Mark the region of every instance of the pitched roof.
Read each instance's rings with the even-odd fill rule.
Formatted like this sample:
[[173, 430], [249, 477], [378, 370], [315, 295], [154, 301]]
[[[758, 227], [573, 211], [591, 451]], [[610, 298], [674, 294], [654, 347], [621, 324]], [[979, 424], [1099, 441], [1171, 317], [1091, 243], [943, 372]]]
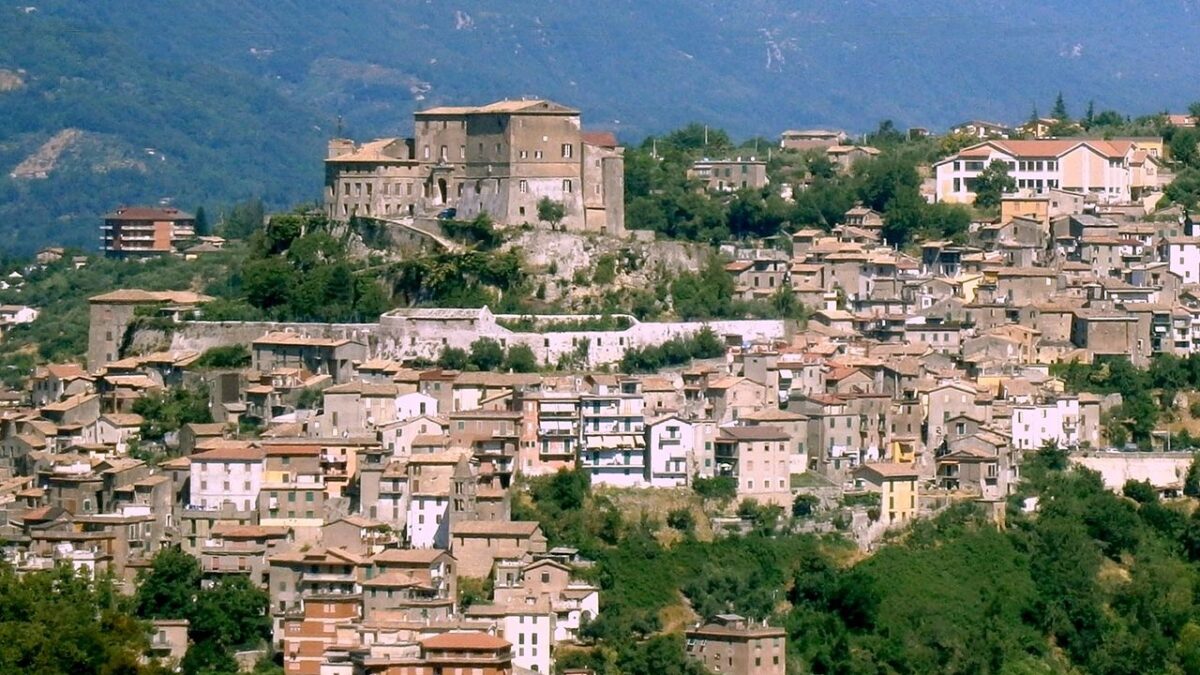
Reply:
[[917, 478], [919, 474], [913, 463], [901, 463], [879, 462], [877, 463], [869, 463], [861, 465], [855, 472], [868, 472], [873, 473], [883, 478]]
[[789, 435], [778, 427], [771, 425], [757, 425], [751, 426], [721, 427], [719, 436], [724, 440], [749, 441], [770, 441], [781, 440], [785, 441], [789, 439]]
[[451, 528], [452, 535], [516, 535], [531, 536], [540, 528], [539, 523], [532, 521], [499, 521], [477, 520], [452, 521]]
[[503, 639], [481, 632], [447, 632], [421, 640], [420, 643], [423, 649], [444, 650], [483, 651], [502, 650], [511, 648], [511, 643]]

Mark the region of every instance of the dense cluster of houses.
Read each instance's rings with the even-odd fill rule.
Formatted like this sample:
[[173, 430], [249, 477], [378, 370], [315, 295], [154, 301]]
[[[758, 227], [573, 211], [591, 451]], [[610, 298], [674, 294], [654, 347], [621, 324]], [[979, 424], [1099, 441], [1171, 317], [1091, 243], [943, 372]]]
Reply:
[[[1200, 351], [1200, 234], [1183, 211], [1150, 212], [1161, 185], [1160, 141], [987, 141], [936, 165], [939, 198], [970, 197], [970, 172], [999, 157], [1027, 183], [1002, 201], [999, 219], [973, 224], [966, 242], [926, 241], [911, 255], [883, 243], [884, 215], [857, 204], [832, 231], [805, 228], [792, 233], [790, 249], [728, 247], [737, 298], [763, 301], [785, 290], [812, 312], [806, 325], [743, 321], [711, 324], [727, 347], [724, 356], [648, 375], [619, 374], [605, 368], [531, 374], [457, 371], [417, 365], [438, 350], [486, 335], [529, 345], [544, 362], [584, 345], [595, 365], [615, 363], [624, 350], [696, 333], [703, 323], [638, 324], [608, 331], [514, 333], [487, 310], [395, 309], [375, 324], [329, 326], [309, 331], [286, 325], [194, 323], [162, 351], [134, 354], [129, 326], [148, 314], [186, 324], [212, 299], [196, 293], [119, 290], [92, 298], [88, 364], [50, 364], [38, 368], [25, 390], [0, 396], [0, 538], [3, 554], [20, 571], [62, 564], [115, 575], [130, 588], [158, 550], [174, 545], [199, 558], [207, 583], [229, 574], [246, 575], [269, 592], [275, 642], [288, 674], [551, 672], [553, 649], [573, 642], [600, 611], [599, 589], [578, 575], [589, 564], [573, 549], [550, 547], [538, 523], [512, 519], [512, 491], [518, 480], [577, 467], [596, 487], [684, 489], [699, 479], [725, 478], [741, 499], [789, 508], [815, 485], [836, 492], [878, 492], [877, 526], [896, 527], [953, 498], [1003, 504], [1019, 479], [1023, 454], [1049, 443], [1085, 452], [1105, 449], [1101, 418], [1120, 398], [1068, 393], [1049, 365], [1119, 357], [1143, 367], [1155, 355]], [[687, 633], [687, 652], [719, 672], [783, 673], [783, 632], [727, 614]], [[148, 394], [184, 387], [207, 391], [212, 423], [190, 423], [152, 440], [134, 403]], [[699, 162], [692, 171], [715, 191], [765, 185], [764, 162], [740, 159]], [[816, 130], [785, 133], [783, 146], [823, 150], [836, 159], [874, 150], [846, 144], [845, 134]], [[245, 368], [197, 368], [201, 345], [245, 344], [252, 358]], [[449, 128], [438, 115], [479, 122], [481, 111], [423, 112], [420, 131]], [[457, 590], [462, 579], [487, 579], [488, 601], [462, 605]], [[33, 320], [36, 309], [0, 306], [0, 327]], [[1154, 468], [1158, 488], [1171, 489], [1178, 463]], [[161, 636], [178, 635], [178, 623], [163, 622]]]

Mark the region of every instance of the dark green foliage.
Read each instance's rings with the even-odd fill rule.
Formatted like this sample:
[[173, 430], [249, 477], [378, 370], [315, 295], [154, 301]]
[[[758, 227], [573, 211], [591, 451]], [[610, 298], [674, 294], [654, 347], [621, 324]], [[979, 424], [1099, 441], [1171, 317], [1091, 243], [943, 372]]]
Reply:
[[141, 427], [141, 438], [152, 440], [162, 439], [165, 434], [178, 430], [185, 423], [208, 423], [213, 421], [209, 405], [209, 393], [203, 389], [180, 387], [161, 392], [148, 393], [134, 402], [132, 411], [145, 418]]
[[451, 220], [441, 221], [440, 225], [444, 233], [450, 238], [463, 243], [477, 247], [482, 250], [491, 250], [497, 247], [501, 242], [501, 238], [489, 216], [485, 213], [481, 213], [473, 219], [469, 221]]
[[490, 338], [480, 338], [471, 343], [468, 359], [468, 367], [481, 371], [495, 371], [504, 361], [504, 348], [498, 341]]
[[1200, 496], [1200, 462], [1195, 455], [1184, 478], [1183, 491], [1186, 496], [1195, 498]]
[[672, 528], [686, 534], [693, 534], [695, 529], [695, 517], [689, 508], [678, 508], [670, 511], [667, 515], [666, 524]]
[[687, 364], [693, 359], [702, 359], [715, 358], [725, 353], [724, 347], [711, 329], [705, 327], [692, 336], [672, 338], [664, 343], [626, 351], [620, 363], [621, 372], [629, 373], [656, 372], [663, 368]]
[[[393, 265], [388, 274], [395, 294], [411, 304], [429, 304], [437, 306], [468, 307], [492, 306], [501, 311], [511, 311], [502, 302], [519, 299], [526, 276], [521, 255], [514, 249], [503, 253], [470, 250], [458, 253], [446, 252], [432, 253], [411, 257]], [[498, 299], [497, 293], [505, 294], [503, 299]]]
[[194, 364], [195, 367], [203, 369], [231, 369], [248, 367], [251, 362], [251, 356], [248, 346], [243, 344], [214, 347], [203, 352]]
[[135, 598], [135, 604], [138, 615], [150, 619], [177, 619], [189, 616], [196, 599], [196, 592], [200, 585], [201, 571], [199, 560], [176, 547], [166, 547], [156, 554], [149, 569], [141, 573]]
[[443, 348], [442, 352], [437, 361], [437, 367], [448, 370], [465, 370], [468, 364], [469, 360], [467, 351], [461, 348], [447, 346]]
[[732, 278], [718, 258], [712, 257], [700, 272], [685, 272], [678, 275], [670, 286], [674, 311], [682, 320], [689, 320], [711, 318], [723, 318], [732, 316], [734, 283]]
[[64, 673], [156, 673], [152, 667], [140, 665], [137, 659], [148, 645], [148, 627], [134, 618], [129, 599], [118, 592], [110, 578], [104, 577], [94, 580], [74, 573], [69, 566], [61, 566], [49, 571], [33, 571], [19, 575], [6, 563], [0, 563], [0, 672], [39, 675], [56, 675]]
[[1008, 164], [1001, 160], [992, 160], [978, 176], [972, 189], [976, 193], [975, 203], [977, 207], [986, 209], [998, 207], [1004, 194], [1016, 191], [1016, 181], [1008, 173]]
[[227, 672], [235, 651], [256, 646], [270, 635], [271, 618], [268, 612], [269, 598], [267, 593], [243, 575], [226, 575], [208, 589], [200, 589], [200, 563], [193, 557], [174, 548], [165, 548], [153, 557], [150, 569], [141, 575], [135, 601], [139, 615], [145, 618], [183, 618], [189, 621], [189, 638], [192, 643], [182, 665], [185, 673]]
[[522, 344], [515, 344], [509, 347], [505, 355], [502, 369], [509, 372], [522, 373], [532, 373], [538, 371], [538, 364], [534, 352], [528, 345]]
[[209, 223], [206, 210], [201, 206], [196, 209], [194, 215], [195, 222], [194, 231], [197, 236], [207, 236], [212, 234], [211, 228], [211, 224]]
[[1066, 105], [1061, 90], [1057, 96], [1051, 112], [1051, 117], [1059, 121], [1067, 121], [1070, 119]]
[[1127, 497], [1141, 504], [1145, 504], [1157, 501], [1158, 497], [1157, 492], [1148, 480], [1144, 481], [1138, 481], [1131, 479], [1126, 481], [1122, 489], [1122, 494]]
[[625, 316], [615, 316], [608, 313], [601, 316], [540, 321], [531, 316], [523, 316], [517, 319], [498, 319], [497, 323], [501, 326], [516, 332], [578, 332], [601, 331], [622, 331], [628, 329], [633, 323]]
[[246, 239], [263, 229], [265, 218], [265, 211], [262, 201], [257, 198], [234, 205], [231, 209], [223, 218], [218, 231], [221, 236], [231, 239]]
[[592, 276], [592, 283], [603, 286], [611, 284], [616, 279], [616, 270], [617, 260], [615, 256], [611, 254], [605, 254], [600, 256], [596, 263], [596, 269]]
[[728, 476], [715, 476], [711, 478], [695, 476], [692, 482], [693, 490], [705, 500], [726, 501], [732, 500], [736, 495], [737, 483], [735, 478]]
[[553, 200], [548, 197], [542, 197], [537, 204], [537, 214], [538, 220], [548, 223], [553, 227], [557, 227], [560, 222], [566, 215], [565, 208], [562, 202]]
[[816, 496], [807, 494], [798, 494], [793, 501], [792, 510], [792, 516], [798, 518], [805, 518], [811, 516], [816, 510], [819, 505], [819, 500]]
[[1200, 388], [1200, 358], [1161, 354], [1155, 356], [1148, 369], [1142, 370], [1133, 366], [1127, 358], [1119, 357], [1098, 360], [1091, 365], [1074, 362], [1053, 364], [1051, 372], [1064, 380], [1070, 391], [1088, 391], [1102, 394], [1120, 393], [1123, 404], [1112, 410], [1104, 428], [1111, 444], [1120, 447], [1128, 436], [1140, 444], [1148, 444], [1151, 431], [1155, 428], [1162, 407], [1157, 401], [1169, 403], [1177, 390]]

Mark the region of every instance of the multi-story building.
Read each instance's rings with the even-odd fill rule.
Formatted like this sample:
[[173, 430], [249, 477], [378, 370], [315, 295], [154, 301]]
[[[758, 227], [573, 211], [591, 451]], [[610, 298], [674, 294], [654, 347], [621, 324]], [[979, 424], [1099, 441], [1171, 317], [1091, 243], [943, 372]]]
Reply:
[[248, 511], [256, 508], [265, 473], [265, 452], [260, 448], [233, 446], [205, 451], [192, 456], [190, 466], [190, 494], [189, 505], [194, 508], [216, 510], [228, 501], [237, 509]]
[[652, 487], [674, 487], [687, 485], [693, 470], [697, 436], [691, 422], [676, 414], [670, 414], [646, 422], [648, 466], [648, 484]]
[[429, 216], [446, 207], [456, 208], [455, 217], [469, 219], [486, 212], [499, 226], [539, 222], [538, 203], [545, 198], [563, 205], [563, 219], [550, 224], [564, 229], [622, 235], [624, 231], [624, 184], [623, 151], [612, 134], [582, 132], [579, 111], [547, 100], [501, 101], [478, 107], [438, 107], [415, 113], [415, 139], [382, 138], [359, 146], [346, 139], [331, 140], [326, 161], [325, 203], [327, 216], [341, 221], [356, 216], [390, 218]]
[[361, 342], [345, 338], [338, 339], [311, 337], [288, 332], [272, 332], [252, 341], [252, 367], [260, 373], [270, 373], [276, 369], [292, 367], [301, 368], [311, 373], [330, 375], [337, 384], [350, 381], [354, 373], [353, 362], [365, 360], [367, 355], [366, 346]]
[[791, 506], [789, 435], [780, 428], [770, 425], [721, 427], [715, 442], [715, 457], [718, 474], [734, 477], [737, 481], [737, 495], [739, 499], [753, 499], [761, 503], [771, 503], [786, 507]]
[[646, 481], [646, 449], [643, 412], [644, 400], [641, 394], [610, 393], [606, 394], [586, 394], [581, 397], [580, 408], [581, 443], [579, 453], [579, 465], [587, 472], [593, 485], [609, 485], [625, 487], [644, 486]]
[[1124, 139], [1101, 140], [1091, 139], [1049, 139], [1045, 140], [993, 140], [969, 147], [935, 164], [937, 201], [970, 203], [975, 199], [974, 188], [979, 175], [993, 161], [1003, 161], [1017, 188], [1040, 193], [1060, 189], [1092, 196], [1102, 203], [1126, 203], [1160, 190], [1159, 161], [1144, 145], [1152, 145], [1138, 140]]
[[782, 675], [787, 672], [785, 647], [786, 633], [784, 629], [751, 622], [738, 615], [726, 614], [715, 616], [713, 622], [685, 631], [686, 652], [689, 657], [700, 662], [705, 668], [719, 675], [739, 675], [750, 673], [757, 675]]
[[867, 489], [880, 494], [880, 521], [887, 525], [901, 525], [910, 521], [915, 517], [919, 503], [919, 471], [911, 464], [881, 462], [865, 464], [855, 470], [855, 477], [864, 484]]
[[847, 133], [839, 130], [812, 129], [808, 130], [787, 130], [781, 133], [780, 149], [803, 150], [823, 150], [831, 146], [837, 145], [848, 139]]
[[753, 190], [760, 190], [766, 187], [768, 183], [766, 161], [752, 157], [746, 158], [738, 157], [734, 159], [714, 160], [706, 159], [695, 161], [687, 173], [688, 177], [700, 181], [709, 191], [730, 192], [746, 189]]
[[195, 219], [193, 215], [168, 207], [121, 207], [105, 216], [102, 231], [102, 249], [106, 256], [119, 258], [152, 256], [174, 253], [176, 241], [195, 237]]
[[[458, 216], [466, 219], [485, 212], [500, 224], [538, 223], [538, 204], [543, 198], [560, 203], [564, 210], [562, 222], [553, 224], [568, 230], [602, 232], [613, 235], [624, 234], [623, 153], [611, 138], [601, 141], [602, 145], [591, 145], [581, 131], [579, 111], [547, 100], [498, 101], [475, 109], [467, 116], [465, 187], [458, 205]], [[585, 208], [587, 184], [594, 195], [602, 198], [599, 207]]]

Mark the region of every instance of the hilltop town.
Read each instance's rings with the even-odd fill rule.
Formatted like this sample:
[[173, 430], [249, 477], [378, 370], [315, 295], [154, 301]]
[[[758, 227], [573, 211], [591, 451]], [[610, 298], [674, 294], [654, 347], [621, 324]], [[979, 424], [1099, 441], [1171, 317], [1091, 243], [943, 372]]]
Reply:
[[[1200, 494], [1192, 451], [1200, 425], [1200, 234], [1188, 213], [1200, 196], [1196, 118], [1188, 113], [1145, 120], [1037, 117], [1017, 126], [972, 120], [948, 130], [788, 130], [769, 143], [734, 144], [720, 130], [693, 126], [633, 147], [583, 124], [581, 111], [550, 100], [524, 99], [416, 112], [412, 137], [329, 140], [321, 203], [271, 215], [248, 203], [214, 218], [168, 206], [119, 206], [97, 225], [100, 253], [48, 248], [7, 268], [0, 286], [5, 371], [0, 399], [0, 551], [14, 580], [67, 567], [132, 599], [132, 613], [153, 625], [140, 662], [193, 672], [275, 667], [290, 675], [643, 672], [748, 673], [841, 672], [847, 654], [873, 648], [889, 604], [857, 598], [880, 551], [938, 541], [970, 560], [960, 530], [1012, 553], [1011, 530], [1036, 543], [1056, 516], [1096, 528], [1063, 551], [1096, 547], [1094, 565], [1128, 565], [1140, 549], [1109, 526], [1163, 533], [1195, 555], [1191, 513], [1160, 514]], [[1066, 651], [1026, 645], [1025, 657], [1086, 668], [1096, 650], [1058, 624], [1037, 627]], [[1024, 585], [1005, 602], [981, 590], [969, 603], [1023, 602]], [[921, 673], [917, 654], [905, 654], [890, 665]], [[237, 619], [215, 628], [206, 602]], [[816, 616], [836, 616], [838, 629], [816, 627]], [[1100, 525], [1079, 512], [1119, 513]], [[827, 652], [822, 630], [843, 636]], [[967, 669], [947, 655], [936, 668]]]

